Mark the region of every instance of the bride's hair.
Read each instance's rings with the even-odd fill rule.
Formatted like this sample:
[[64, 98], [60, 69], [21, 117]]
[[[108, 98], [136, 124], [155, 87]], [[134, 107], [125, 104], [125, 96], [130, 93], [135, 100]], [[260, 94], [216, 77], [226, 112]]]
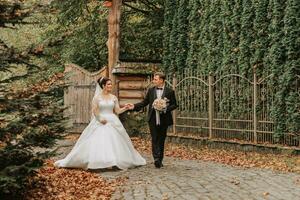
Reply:
[[100, 77], [97, 81], [97, 82], [102, 89], [103, 89], [107, 82], [112, 80], [108, 79], [110, 78], [104, 77]]

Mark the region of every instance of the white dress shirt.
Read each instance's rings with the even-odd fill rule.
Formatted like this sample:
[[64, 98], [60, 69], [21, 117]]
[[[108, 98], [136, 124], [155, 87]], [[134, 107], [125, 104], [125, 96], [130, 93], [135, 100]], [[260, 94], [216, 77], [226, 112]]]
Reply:
[[161, 90], [156, 89], [156, 92], [157, 98], [161, 98], [164, 90], [165, 85], [164, 87], [164, 84], [162, 87], [158, 87], [163, 89]]

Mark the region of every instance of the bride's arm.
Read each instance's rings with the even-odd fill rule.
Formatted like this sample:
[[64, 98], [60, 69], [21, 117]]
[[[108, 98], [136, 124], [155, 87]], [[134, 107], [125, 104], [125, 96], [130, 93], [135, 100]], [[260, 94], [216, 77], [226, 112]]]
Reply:
[[128, 110], [128, 108], [126, 107], [120, 108], [119, 103], [119, 102], [116, 96], [113, 96], [115, 104], [114, 109], [115, 113], [120, 114]]
[[105, 124], [106, 122], [106, 120], [102, 118], [101, 118], [100, 114], [100, 110], [97, 98], [93, 98], [92, 103], [92, 112], [97, 121], [99, 121], [101, 123]]

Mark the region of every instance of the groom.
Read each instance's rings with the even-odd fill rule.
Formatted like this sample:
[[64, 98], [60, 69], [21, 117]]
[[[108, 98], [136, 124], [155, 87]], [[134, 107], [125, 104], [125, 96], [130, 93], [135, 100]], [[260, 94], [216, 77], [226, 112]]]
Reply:
[[[176, 98], [173, 90], [165, 86], [165, 80], [166, 76], [162, 73], [159, 72], [154, 74], [153, 84], [156, 85], [149, 89], [143, 101], [135, 104], [129, 104], [129, 108], [135, 111], [139, 111], [144, 107], [148, 105], [148, 115], [147, 120], [149, 125], [152, 141], [152, 153], [154, 160], [154, 164], [156, 168], [160, 168], [163, 166], [162, 162], [164, 154], [164, 145], [167, 133], [168, 126], [172, 125], [173, 121], [171, 111], [177, 108]], [[167, 98], [167, 106], [165, 110], [161, 112], [157, 111], [153, 108], [153, 101], [158, 98], [162, 99]]]

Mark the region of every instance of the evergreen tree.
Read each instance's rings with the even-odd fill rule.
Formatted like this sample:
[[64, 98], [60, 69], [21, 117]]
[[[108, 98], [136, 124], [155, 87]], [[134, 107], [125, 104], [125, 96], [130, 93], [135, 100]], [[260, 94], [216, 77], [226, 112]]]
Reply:
[[276, 93], [274, 102], [271, 113], [274, 120], [275, 126], [275, 135], [277, 139], [280, 139], [286, 129], [285, 117], [285, 106], [283, 90], [279, 88], [279, 81], [278, 77], [282, 76], [284, 68], [282, 67], [284, 64], [286, 59], [285, 54], [285, 47], [283, 42], [284, 34], [283, 28], [284, 26], [284, 19], [283, 21], [284, 16], [285, 2], [284, 0], [273, 0], [272, 5], [272, 18], [269, 30], [271, 34], [270, 35], [271, 47], [269, 53], [270, 65], [271, 71], [272, 69], [273, 78], [270, 83], [271, 83], [273, 88], [275, 88], [275, 93]]
[[242, 6], [243, 10], [241, 14], [241, 24], [240, 41], [239, 50], [240, 48], [238, 62], [239, 66], [239, 73], [247, 77], [252, 77], [252, 72], [253, 72], [250, 60], [253, 55], [253, 49], [251, 44], [252, 44], [254, 34], [253, 33], [253, 24], [254, 12], [252, 2], [248, 0], [243, 0], [242, 2]]
[[233, 65], [232, 73], [238, 73], [240, 65], [239, 67], [238, 59], [240, 50], [239, 45], [239, 40], [241, 29], [241, 14], [243, 9], [242, 6], [242, 0], [235, 0], [233, 4], [233, 14], [230, 21], [233, 27], [233, 30], [231, 35], [232, 41], [231, 39], [232, 44], [232, 48], [233, 48], [231, 52], [232, 61], [234, 66]]
[[283, 42], [286, 47], [286, 60], [285, 64], [283, 68], [284, 72], [280, 79], [280, 86], [282, 86], [280, 96], [284, 100], [286, 117], [285, 120], [287, 126], [285, 131], [288, 132], [297, 133], [300, 129], [300, 95], [298, 90], [300, 86], [300, 42], [299, 38], [300, 32], [299, 12], [300, 6], [300, 2], [295, 0], [287, 0], [286, 5], [284, 20], [284, 34], [285, 34]]
[[190, 13], [188, 18], [189, 22], [188, 21], [189, 29], [189, 35], [190, 47], [188, 48], [187, 65], [188, 68], [196, 69], [198, 64], [198, 61], [201, 50], [200, 51], [201, 46], [200, 46], [198, 41], [200, 36], [200, 31], [202, 27], [200, 27], [201, 21], [203, 20], [201, 14], [202, 16], [202, 9], [200, 0], [190, 0], [189, 3], [189, 7]]
[[[43, 160], [49, 156], [52, 152], [41, 152], [37, 151], [36, 147], [42, 147], [46, 148], [51, 147], [64, 131], [65, 120], [63, 114], [63, 104], [62, 99], [63, 91], [59, 84], [59, 79], [63, 76], [54, 76], [52, 83], [45, 86], [41, 86], [37, 83], [33, 82], [27, 83], [32, 87], [19, 90], [14, 89], [15, 83], [21, 79], [25, 82], [31, 78], [40, 75], [41, 71], [46, 70], [40, 66], [36, 66], [33, 62], [36, 52], [35, 48], [22, 50], [7, 45], [4, 41], [0, 41], [0, 58], [1, 66], [0, 71], [1, 75], [0, 84], [0, 116], [1, 120], [0, 135], [0, 199], [23, 199], [30, 178], [36, 174], [36, 169], [43, 165]], [[30, 23], [24, 20], [28, 16], [32, 15], [32, 7], [25, 7], [22, 2], [14, 1], [14, 3], [4, 1], [0, 1], [0, 9], [2, 14], [0, 16], [0, 28], [12, 27], [16, 28], [24, 24]], [[18, 69], [26, 68], [25, 73], [16, 75], [11, 70], [14, 68]]]
[[198, 31], [200, 32], [198, 41], [196, 42], [199, 44], [200, 52], [198, 56], [198, 70], [204, 74], [204, 75], [208, 75], [210, 73], [209, 69], [210, 61], [208, 57], [208, 44], [210, 40], [209, 28], [210, 24], [209, 25], [210, 15], [210, 11], [211, 1], [209, 0], [204, 0], [203, 2], [203, 6], [201, 12], [201, 20]]
[[[253, 79], [254, 68], [260, 81], [270, 74], [274, 75], [269, 79], [267, 79], [262, 83], [267, 90], [267, 94], [275, 94], [274, 101], [268, 101], [267, 110], [271, 109], [271, 116], [275, 123], [275, 132], [278, 138], [287, 132], [299, 132], [299, 92], [296, 91], [299, 86], [299, 55], [299, 32], [299, 5], [298, 1], [268, 0], [252, 0], [212, 1], [206, 0], [200, 1], [194, 0], [190, 0], [188, 10], [190, 10], [188, 18], [188, 27], [185, 27], [188, 33], [189, 44], [185, 48], [188, 52], [186, 63], [188, 68], [195, 68], [203, 74], [208, 75], [210, 71], [220, 75], [232, 73], [239, 74], [251, 80]], [[180, 63], [173, 60], [177, 58], [178, 61], [183, 58], [181, 53], [184, 52], [180, 48], [184, 47], [179, 39], [181, 33], [183, 21], [181, 15], [183, 6], [179, 7], [183, 1], [180, 1], [174, 14], [170, 32], [169, 53], [168, 57], [173, 70], [180, 72]], [[223, 98], [224, 109], [233, 108], [247, 112], [251, 112], [247, 98], [252, 94], [249, 89], [249, 83], [243, 79], [239, 79], [239, 87], [244, 88], [246, 92], [238, 100], [246, 104], [239, 107], [230, 98], [236, 99], [236, 92], [238, 88], [233, 88], [224, 96], [229, 96], [228, 99]], [[258, 102], [257, 112], [260, 108], [260, 102]]]
[[[169, 48], [169, 52], [171, 52], [169, 58], [170, 62], [170, 66], [165, 66], [165, 71], [172, 72], [176, 72], [177, 68], [176, 57], [178, 52], [177, 48], [178, 40], [178, 34], [179, 36], [178, 30], [179, 22], [178, 15], [178, 11], [177, 6], [172, 20], [172, 28], [170, 33], [169, 46], [166, 48]], [[179, 2], [179, 0], [177, 0], [177, 5]]]
[[215, 0], [217, 1], [212, 1], [209, 10], [210, 14], [209, 19], [209, 28], [208, 26], [209, 39], [207, 48], [208, 54], [208, 61], [209, 59], [210, 63], [208, 66], [209, 72], [216, 73], [218, 73], [221, 65], [222, 60], [221, 58], [223, 42], [222, 41], [222, 33], [221, 35], [222, 27], [220, 12], [221, 10], [221, 5], [219, 0]]
[[222, 33], [223, 43], [222, 60], [222, 64], [220, 68], [221, 74], [232, 73], [234, 73], [234, 69], [235, 69], [237, 64], [234, 60], [236, 55], [232, 55], [232, 51], [233, 52], [235, 47], [234, 43], [237, 39], [235, 34], [234, 33], [234, 29], [232, 21], [231, 22], [233, 15], [233, 9], [234, 5], [232, 1], [223, 1], [221, 6], [222, 10], [220, 14], [223, 19], [223, 23], [222, 25], [223, 29]]
[[265, 54], [267, 51], [269, 42], [268, 29], [269, 22], [268, 17], [268, 6], [269, 0], [256, 0], [258, 1], [254, 1], [255, 17], [253, 24], [253, 29], [255, 33], [255, 40], [253, 43], [254, 51], [255, 51], [253, 56], [251, 60], [251, 65], [255, 67], [257, 73], [260, 77], [264, 76], [264, 68], [266, 67], [263, 62], [264, 60]]
[[177, 54], [175, 58], [175, 66], [176, 66], [175, 70], [177, 71], [181, 71], [185, 69], [186, 67], [186, 62], [189, 45], [188, 32], [187, 33], [188, 27], [188, 18], [189, 14], [188, 5], [188, 0], [180, 0], [179, 2], [177, 16], [178, 24], [176, 28], [177, 30], [177, 43], [176, 50]]
[[170, 36], [174, 34], [170, 34], [172, 31], [174, 15], [175, 15], [177, 7], [176, 5], [177, 1], [175, 0], [166, 0], [165, 4], [164, 17], [163, 37], [163, 46], [164, 44], [163, 51], [163, 65], [164, 69], [168, 69], [171, 65], [171, 57], [172, 53], [170, 41], [172, 41]]

